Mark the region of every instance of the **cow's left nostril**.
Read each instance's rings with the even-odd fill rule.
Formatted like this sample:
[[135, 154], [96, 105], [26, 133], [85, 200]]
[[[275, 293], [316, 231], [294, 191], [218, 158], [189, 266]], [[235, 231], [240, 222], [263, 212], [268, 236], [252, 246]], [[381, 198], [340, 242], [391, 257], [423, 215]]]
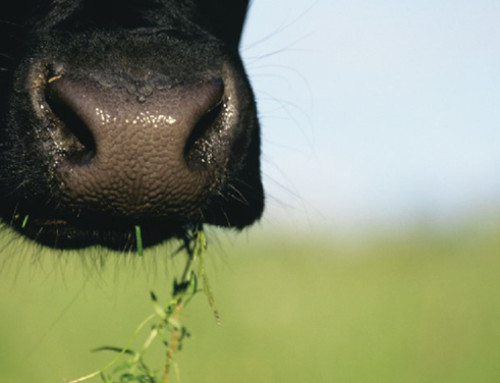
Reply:
[[89, 161], [95, 156], [96, 150], [96, 144], [94, 136], [88, 126], [78, 114], [76, 110], [67, 103], [63, 95], [52, 85], [48, 84], [45, 94], [46, 101], [52, 113], [53, 123], [60, 134], [61, 138], [59, 141], [60, 148], [65, 154], [68, 160], [77, 163], [84, 163]]

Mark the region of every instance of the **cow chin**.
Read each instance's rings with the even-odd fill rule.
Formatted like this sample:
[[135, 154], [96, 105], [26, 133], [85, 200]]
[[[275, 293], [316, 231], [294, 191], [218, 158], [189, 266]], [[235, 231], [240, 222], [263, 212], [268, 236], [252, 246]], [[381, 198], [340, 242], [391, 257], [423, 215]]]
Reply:
[[[263, 192], [260, 174], [260, 137], [254, 98], [237, 50], [247, 2], [228, 2], [229, 9], [221, 14], [206, 6], [210, 1], [197, 1], [130, 4], [125, 1], [122, 9], [102, 9], [82, 0], [64, 8], [61, 2], [47, 2], [38, 7], [33, 17], [27, 17], [21, 46], [2, 41], [4, 50], [15, 59], [1, 79], [10, 91], [1, 95], [0, 193], [3, 201], [0, 213], [4, 221], [23, 235], [43, 245], [60, 248], [77, 248], [98, 244], [120, 250], [131, 246], [137, 227], [142, 229], [144, 246], [151, 246], [174, 237], [181, 237], [191, 228], [209, 224], [240, 229], [251, 224], [261, 216], [263, 208]], [[14, 20], [21, 16], [11, 9], [8, 14]]]

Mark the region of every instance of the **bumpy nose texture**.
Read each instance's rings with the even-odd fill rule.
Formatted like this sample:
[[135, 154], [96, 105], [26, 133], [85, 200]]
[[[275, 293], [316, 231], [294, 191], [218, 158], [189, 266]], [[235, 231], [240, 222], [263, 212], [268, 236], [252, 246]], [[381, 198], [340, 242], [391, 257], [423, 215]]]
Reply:
[[136, 216], [187, 215], [198, 207], [200, 201], [213, 186], [214, 178], [209, 161], [204, 161], [213, 154], [205, 153], [194, 157], [196, 165], [186, 160], [190, 148], [211, 147], [192, 140], [206, 140], [204, 132], [221, 123], [221, 106], [223, 96], [223, 85], [220, 79], [195, 84], [178, 86], [169, 89], [155, 90], [147, 97], [139, 97], [122, 88], [105, 88], [95, 83], [62, 77], [48, 85], [48, 100], [54, 114], [66, 131], [70, 131], [78, 143], [78, 150], [67, 148], [67, 155], [55, 165], [63, 197], [69, 205], [79, 206], [119, 215]]

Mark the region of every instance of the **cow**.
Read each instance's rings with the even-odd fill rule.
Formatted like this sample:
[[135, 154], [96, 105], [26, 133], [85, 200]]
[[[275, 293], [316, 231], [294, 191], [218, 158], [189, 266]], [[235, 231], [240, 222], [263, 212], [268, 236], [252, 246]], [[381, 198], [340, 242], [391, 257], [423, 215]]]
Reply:
[[260, 165], [260, 131], [254, 97], [238, 51], [249, 0], [17, 0], [0, 3], [0, 214], [2, 222], [26, 237], [45, 246], [66, 249], [97, 245], [120, 250], [129, 247], [135, 228], [140, 227], [144, 246], [151, 246], [185, 234], [190, 229], [205, 224], [241, 229], [260, 219], [264, 204]]

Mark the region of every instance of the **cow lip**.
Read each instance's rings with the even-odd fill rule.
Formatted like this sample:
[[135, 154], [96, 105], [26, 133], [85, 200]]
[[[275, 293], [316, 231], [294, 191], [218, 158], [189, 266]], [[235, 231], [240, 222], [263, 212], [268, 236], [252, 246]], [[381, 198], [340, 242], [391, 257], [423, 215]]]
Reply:
[[40, 226], [68, 226], [69, 222], [67, 220], [56, 218], [52, 218], [54, 219], [49, 218], [45, 219], [35, 218], [34, 220], [37, 225]]
[[202, 224], [192, 224], [185, 222], [140, 220], [136, 221], [130, 220], [126, 222], [96, 222], [72, 220], [56, 217], [47, 217], [17, 214], [10, 223], [18, 232], [46, 246], [57, 248], [81, 248], [98, 245], [117, 250], [133, 250], [135, 246], [137, 228], [141, 228], [143, 247], [149, 247], [174, 238], [182, 238], [194, 227], [198, 227]]
[[24, 214], [16, 213], [11, 222], [12, 225], [23, 229], [29, 226], [35, 226], [38, 228], [57, 227], [62, 228], [70, 228], [76, 230], [86, 230], [90, 229], [98, 231], [101, 230], [123, 231], [136, 226], [151, 227], [166, 225], [169, 226], [181, 226], [188, 223], [188, 219], [183, 219], [176, 217], [147, 217], [139, 218], [119, 216], [115, 217], [107, 217], [103, 216], [91, 218], [92, 217], [72, 217], [51, 215], [29, 214]]

